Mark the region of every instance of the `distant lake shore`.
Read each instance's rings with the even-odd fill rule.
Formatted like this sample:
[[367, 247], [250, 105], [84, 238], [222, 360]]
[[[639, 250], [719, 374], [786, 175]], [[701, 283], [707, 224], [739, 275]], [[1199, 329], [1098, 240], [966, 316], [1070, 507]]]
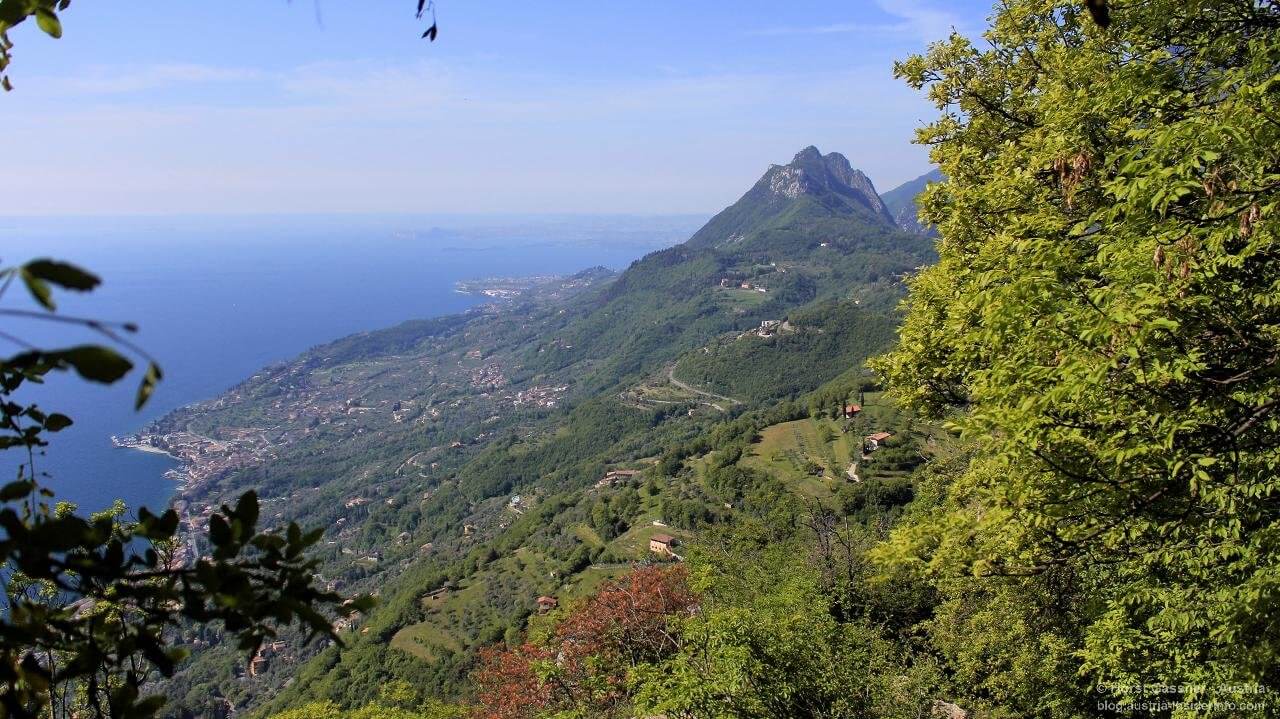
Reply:
[[[404, 224], [431, 220], [396, 217], [322, 221], [316, 218], [7, 218], [4, 236], [8, 258], [57, 257], [83, 266], [104, 278], [102, 288], [88, 295], [64, 294], [59, 299], [60, 313], [135, 322], [142, 328], [134, 340], [159, 360], [166, 377], [142, 412], [133, 411], [134, 374], [112, 387], [85, 383], [74, 377], [56, 376], [43, 386], [21, 389], [19, 397], [73, 417], [74, 425], [55, 435], [36, 463], [57, 496], [95, 512], [122, 498], [131, 510], [168, 507], [180, 489], [182, 464], [161, 448], [134, 446], [137, 452], [117, 452], [110, 437], [132, 434], [177, 408], [215, 397], [270, 364], [290, 359], [311, 347], [355, 333], [462, 311], [493, 298], [456, 292], [458, 284], [488, 278], [566, 275], [599, 265], [619, 270], [649, 250], [674, 244], [694, 230], [701, 219], [591, 218], [517, 221], [509, 218], [488, 227], [475, 218], [455, 230], [428, 223], [424, 233]], [[66, 328], [34, 323], [17, 328], [25, 340], [56, 347], [97, 338], [68, 335]], [[14, 454], [0, 470], [5, 471], [23, 461]], [[460, 245], [471, 245], [475, 252], [449, 252]]]

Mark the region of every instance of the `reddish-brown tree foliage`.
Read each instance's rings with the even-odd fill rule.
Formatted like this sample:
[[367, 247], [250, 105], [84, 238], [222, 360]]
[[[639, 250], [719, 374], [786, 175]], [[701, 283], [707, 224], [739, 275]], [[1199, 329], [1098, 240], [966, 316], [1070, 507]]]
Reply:
[[515, 648], [492, 647], [481, 651], [479, 668], [472, 675], [478, 689], [476, 719], [528, 719], [575, 707], [588, 709], [596, 716], [610, 717], [626, 705], [625, 681], [628, 669], [636, 664], [657, 661], [676, 652], [680, 647], [678, 631], [671, 619], [696, 612], [697, 602], [687, 583], [687, 572], [683, 566], [648, 566], [635, 569], [623, 578], [607, 584], [562, 620], [547, 647], [527, 643]]
[[525, 643], [517, 647], [507, 648], [495, 645], [480, 650], [479, 668], [471, 675], [478, 689], [479, 710], [476, 715], [490, 719], [530, 719], [553, 706], [553, 685], [542, 678], [536, 668], [541, 664], [553, 662], [555, 656], [549, 649]]
[[687, 570], [681, 565], [671, 567], [651, 566], [639, 568], [617, 581], [607, 584], [559, 625], [556, 635], [562, 647], [575, 647], [582, 652], [628, 666], [657, 660], [679, 648], [677, 637], [672, 632], [670, 618], [693, 612], [696, 604], [687, 582]]

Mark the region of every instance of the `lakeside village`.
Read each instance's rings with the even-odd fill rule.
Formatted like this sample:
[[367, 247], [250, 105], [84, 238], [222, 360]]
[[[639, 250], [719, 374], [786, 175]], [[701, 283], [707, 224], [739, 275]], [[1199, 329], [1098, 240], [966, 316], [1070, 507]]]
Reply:
[[[556, 407], [570, 388], [565, 383], [512, 388], [503, 365], [477, 347], [458, 356], [456, 367], [414, 365], [411, 372], [428, 375], [437, 390], [464, 391], [466, 396], [435, 400], [421, 396], [421, 387], [406, 382], [410, 396], [384, 397], [355, 396], [350, 383], [313, 384], [305, 367], [269, 368], [249, 379], [250, 383], [264, 378], [276, 384], [279, 398], [268, 408], [266, 427], [219, 427], [208, 436], [187, 430], [163, 431], [157, 423], [135, 434], [110, 437], [114, 446], [167, 455], [181, 464], [164, 474], [178, 485], [173, 507], [179, 514], [183, 534], [204, 535], [216, 504], [197, 500], [201, 489], [223, 475], [274, 461], [282, 450], [317, 432], [338, 432], [355, 436], [379, 425], [424, 424], [439, 421], [444, 413], [466, 406], [470, 412], [497, 412], [498, 408], [544, 410]], [[522, 297], [551, 301], [587, 287], [609, 271], [597, 268], [569, 277], [555, 275], [509, 278], [489, 278], [456, 284], [457, 291], [501, 301]], [[199, 403], [187, 409], [214, 411], [249, 401], [246, 385], [232, 389], [215, 400]], [[183, 541], [178, 561], [194, 561], [195, 543]], [[480, 312], [500, 311], [500, 301], [475, 309]], [[422, 457], [414, 456], [406, 464], [415, 466]], [[465, 441], [454, 441], [449, 449], [462, 447]], [[447, 449], [440, 446], [420, 455]], [[499, 419], [495, 414], [484, 422]], [[474, 439], [482, 442], [484, 433]]]
[[[190, 498], [210, 482], [231, 472], [265, 464], [277, 458], [279, 449], [323, 428], [349, 428], [357, 434], [366, 430], [358, 421], [371, 412], [389, 413], [391, 423], [421, 422], [437, 419], [443, 414], [439, 407], [421, 407], [413, 400], [383, 401], [367, 404], [355, 399], [337, 401], [313, 398], [291, 406], [285, 425], [268, 428], [254, 427], [243, 428], [223, 427], [216, 429], [217, 438], [186, 431], [162, 432], [154, 431], [111, 437], [112, 446], [167, 455], [181, 464], [163, 475], [177, 484], [177, 498], [173, 503], [185, 532], [202, 534], [207, 533], [209, 518], [217, 507], [211, 502], [195, 502]], [[507, 385], [497, 364], [486, 364], [467, 373], [474, 388], [487, 390], [481, 397], [518, 408], [547, 409], [555, 407], [569, 389], [567, 385], [536, 386], [521, 390], [490, 393]], [[183, 543], [182, 559], [193, 560], [192, 548]], [[464, 446], [464, 441], [454, 441], [448, 449], [458, 449]]]

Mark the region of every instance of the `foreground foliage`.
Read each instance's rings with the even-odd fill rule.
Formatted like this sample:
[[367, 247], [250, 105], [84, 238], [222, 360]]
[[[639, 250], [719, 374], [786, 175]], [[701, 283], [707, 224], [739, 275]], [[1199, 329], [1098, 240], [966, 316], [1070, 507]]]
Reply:
[[[66, 263], [40, 259], [24, 265], [0, 269], [0, 297], [15, 282], [22, 281], [40, 310], [2, 308], [0, 316], [64, 322], [92, 331], [111, 344], [86, 344], [60, 349], [40, 349], [7, 332], [2, 337], [25, 347], [20, 354], [0, 360], [0, 449], [26, 453], [15, 480], [0, 488], [0, 568], [5, 580], [0, 628], [0, 716], [146, 717], [155, 714], [165, 702], [162, 696], [144, 696], [144, 685], [157, 676], [170, 676], [185, 653], [173, 646], [173, 631], [187, 622], [220, 623], [249, 654], [284, 625], [297, 624], [314, 635], [334, 635], [325, 608], [344, 615], [370, 607], [367, 597], [349, 602], [314, 585], [316, 561], [305, 553], [320, 537], [319, 532], [304, 533], [295, 523], [282, 533], [258, 531], [258, 497], [251, 490], [209, 517], [210, 554], [190, 562], [183, 554], [176, 511], [156, 515], [141, 507], [136, 522], [124, 519], [124, 506], [85, 518], [71, 504], [55, 503], [35, 465], [39, 451], [48, 444], [47, 435], [72, 425], [71, 418], [20, 400], [24, 386], [42, 383], [50, 373], [73, 372], [93, 382], [112, 383], [126, 375], [134, 364], [115, 348], [135, 349], [118, 334], [135, 328], [54, 314], [53, 287], [85, 292], [99, 285], [98, 277]], [[146, 401], [161, 373], [152, 362], [138, 391], [138, 406]]]

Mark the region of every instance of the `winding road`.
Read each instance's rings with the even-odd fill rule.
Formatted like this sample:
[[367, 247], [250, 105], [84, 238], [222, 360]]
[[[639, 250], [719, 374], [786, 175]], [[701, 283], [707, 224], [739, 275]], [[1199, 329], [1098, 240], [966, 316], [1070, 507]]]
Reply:
[[[677, 366], [673, 364], [669, 370], [668, 375], [669, 380], [672, 384], [681, 389], [694, 394], [729, 403], [732, 405], [741, 405], [741, 402], [733, 398], [701, 390], [675, 378], [674, 373]], [[725, 411], [725, 408], [714, 402], [707, 402], [712, 406], [721, 411]]]

